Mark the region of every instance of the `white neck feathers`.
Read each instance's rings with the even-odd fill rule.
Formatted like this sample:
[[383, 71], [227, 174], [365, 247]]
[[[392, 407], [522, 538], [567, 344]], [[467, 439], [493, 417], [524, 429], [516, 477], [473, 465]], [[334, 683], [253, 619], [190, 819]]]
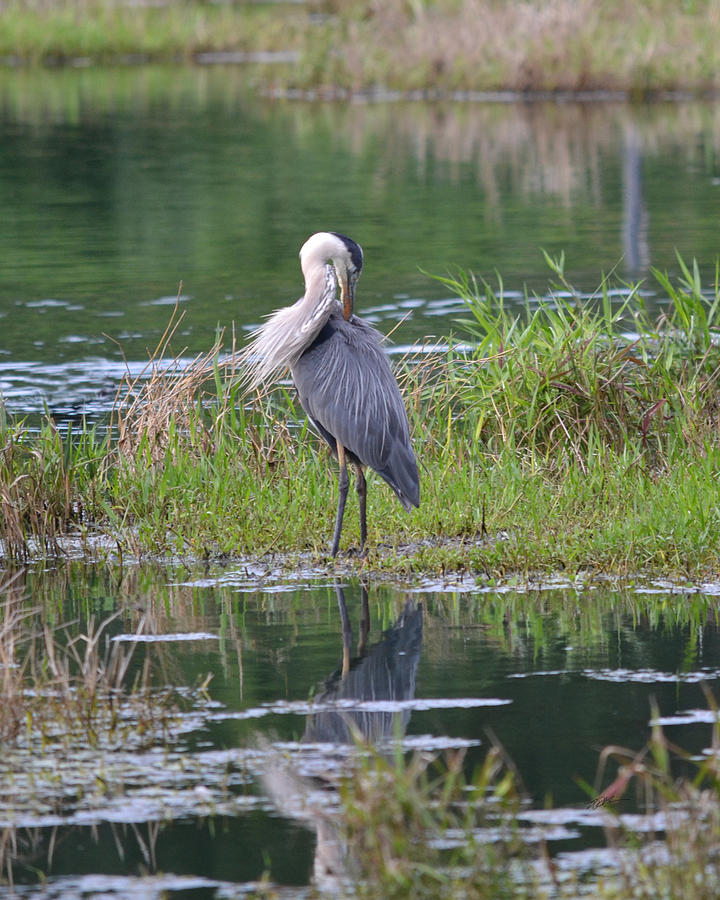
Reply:
[[279, 309], [270, 315], [265, 323], [252, 334], [252, 341], [241, 351], [241, 361], [246, 371], [244, 380], [250, 390], [277, 379], [295, 364], [304, 351], [310, 346], [334, 310], [342, 310], [337, 298], [337, 283], [333, 265], [318, 264], [314, 259], [311, 265], [303, 266], [306, 283], [305, 295], [291, 306]]

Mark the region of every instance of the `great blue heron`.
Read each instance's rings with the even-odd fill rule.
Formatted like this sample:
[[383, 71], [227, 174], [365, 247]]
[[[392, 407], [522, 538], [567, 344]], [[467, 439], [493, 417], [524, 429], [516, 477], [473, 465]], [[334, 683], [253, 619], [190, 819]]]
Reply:
[[[305, 293], [294, 305], [278, 310], [256, 331], [242, 355], [250, 388], [267, 383], [289, 368], [302, 406], [312, 423], [339, 461], [339, 497], [331, 555], [337, 556], [349, 483], [347, 461], [355, 467], [360, 513], [360, 544], [363, 551], [367, 539], [365, 466], [370, 466], [390, 485], [406, 510], [419, 505], [419, 480], [417, 466], [410, 439], [408, 419], [399, 389], [382, 346], [382, 334], [353, 314], [355, 287], [363, 265], [362, 248], [348, 237], [332, 232], [319, 232], [310, 237], [300, 249], [300, 261], [305, 283]], [[336, 296], [339, 283], [340, 301]]]

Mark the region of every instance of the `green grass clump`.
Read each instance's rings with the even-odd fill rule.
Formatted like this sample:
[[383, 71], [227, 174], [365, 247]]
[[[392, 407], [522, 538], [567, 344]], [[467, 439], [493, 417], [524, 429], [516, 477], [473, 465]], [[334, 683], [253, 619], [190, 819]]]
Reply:
[[[717, 552], [719, 447], [717, 442], [720, 296], [717, 273], [712, 291], [704, 294], [696, 266], [690, 271], [680, 259], [684, 277], [675, 285], [660, 271], [654, 275], [668, 295], [668, 306], [656, 321], [649, 316], [639, 286], [628, 287], [622, 304], [614, 306], [605, 280], [596, 300], [579, 298], [565, 278], [563, 260], [548, 260], [557, 279], [547, 299], [529, 298], [523, 313], [505, 306], [501, 283], [499, 293], [463, 274], [442, 280], [465, 300], [472, 317], [462, 322], [477, 348], [444, 361], [442, 376], [417, 370], [407, 380], [415, 433], [421, 435], [426, 457], [434, 456], [424, 487], [431, 495], [436, 531], [474, 536], [480, 529], [483, 503], [487, 510], [491, 534], [505, 528], [509, 540], [464, 548], [464, 556], [473, 568], [545, 568], [551, 558], [562, 569], [599, 565], [617, 571], [632, 571], [634, 566], [686, 571], [711, 563]], [[447, 548], [428, 548], [425, 562], [446, 553]]]
[[[393, 900], [412, 898], [475, 900], [496, 900], [537, 896], [529, 865], [528, 847], [521, 839], [516, 815], [520, 801], [515, 773], [506, 763], [499, 748], [492, 748], [470, 779], [463, 772], [464, 754], [460, 752], [441, 758], [426, 754], [415, 754], [406, 760], [399, 749], [390, 762], [375, 752], [364, 759], [341, 788], [340, 829], [349, 852], [346, 862], [355, 887], [352, 896]], [[526, 884], [517, 877], [522, 871]]]
[[23, 560], [35, 555], [56, 555], [59, 551], [58, 539], [87, 521], [97, 521], [100, 515], [109, 447], [107, 439], [100, 437], [95, 428], [83, 428], [77, 434], [70, 428], [62, 435], [50, 419], [38, 431], [31, 431], [22, 423], [9, 422], [3, 413], [0, 425], [0, 540], [4, 557]]
[[630, 286], [621, 305], [614, 309], [605, 279], [596, 300], [579, 298], [564, 276], [564, 259], [545, 257], [558, 280], [552, 284], [549, 297], [533, 304], [529, 297], [523, 314], [506, 308], [501, 285], [497, 294], [486, 284], [482, 290], [469, 276], [440, 279], [464, 300], [472, 317], [462, 323], [477, 346], [464, 372], [460, 364], [455, 389], [462, 401], [462, 421], [473, 420], [473, 439], [493, 455], [508, 449], [529, 455], [561, 474], [566, 466], [577, 463], [581, 471], [606, 454], [631, 451], [663, 468], [679, 443], [699, 448], [712, 439], [718, 420], [718, 390], [720, 354], [720, 296], [717, 269], [713, 295], [704, 295], [697, 266], [690, 272], [681, 259], [684, 276], [676, 287], [664, 273], [654, 272], [670, 303], [657, 322], [648, 314], [639, 285]]

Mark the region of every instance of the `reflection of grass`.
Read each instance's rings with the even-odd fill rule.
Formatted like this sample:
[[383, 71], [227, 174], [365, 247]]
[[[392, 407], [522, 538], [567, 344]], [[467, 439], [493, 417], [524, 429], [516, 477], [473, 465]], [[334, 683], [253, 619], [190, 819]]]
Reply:
[[192, 59], [205, 51], [298, 50], [299, 65], [255, 76], [290, 86], [356, 89], [478, 89], [551, 90], [626, 89], [636, 93], [680, 87], [704, 89], [717, 85], [718, 16], [709, 0], [683, 4], [660, 0], [650, 4], [627, 4], [614, 0], [563, 0], [499, 3], [488, 0], [421, 0], [399, 4], [396, 0], [319, 0], [300, 6], [294, 4], [206, 3], [195, 0], [151, 4], [81, 0], [47, 3], [36, 0], [9, 0], [4, 4], [0, 43], [0, 56], [36, 61], [62, 61], [80, 58], [103, 62], [138, 56], [152, 60]]
[[[34, 747], [55, 743], [63, 747], [95, 745], [101, 735], [103, 744], [127, 745], [130, 740], [140, 746], [163, 733], [172, 715], [172, 705], [160, 690], [152, 690], [150, 656], [139, 667], [134, 660], [136, 645], [108, 641], [108, 629], [117, 614], [96, 625], [91, 619], [84, 633], [63, 637], [57, 630], [36, 622], [34, 614], [23, 612], [20, 599], [11, 594], [0, 607], [3, 618], [0, 628], [0, 674], [3, 702], [0, 706], [0, 738], [9, 741], [20, 741]], [[131, 737], [131, 719], [136, 719], [136, 733]], [[144, 621], [139, 624], [139, 633], [143, 631]]]
[[[694, 576], [717, 570], [720, 498], [717, 388], [720, 293], [703, 294], [699, 272], [686, 268], [679, 284], [656, 275], [671, 301], [660, 323], [650, 320], [638, 290], [632, 290], [619, 311], [604, 285], [597, 303], [576, 299], [559, 261], [549, 260], [557, 282], [549, 299], [529, 307], [525, 316], [508, 313], [501, 296], [462, 277], [446, 284], [466, 300], [470, 317], [465, 329], [478, 346], [472, 354], [452, 351], [408, 361], [402, 380], [421, 466], [422, 503], [419, 511], [407, 517], [377, 479], [370, 490], [370, 566], [403, 573], [467, 570], [488, 579], [508, 571], [594, 570], [624, 574], [642, 570]], [[334, 516], [335, 468], [324, 449], [316, 445], [292, 396], [284, 389], [251, 402], [239, 394], [232, 368], [217, 364], [215, 349], [187, 367], [164, 369], [158, 360], [168, 355], [169, 328], [147, 382], [131, 385], [114, 418], [112, 442], [88, 431], [66, 437], [50, 423], [38, 435], [6, 422], [0, 459], [0, 496], [5, 553], [19, 557], [55, 548], [63, 535], [74, 529], [84, 538], [99, 527], [121, 553], [174, 553], [200, 557], [301, 550], [323, 554]]]
[[[42, 823], [33, 837], [33, 825], [49, 819], [55, 827], [58, 819], [90, 813], [123, 797], [128, 787], [138, 783], [137, 772], [129, 761], [140, 751], [156, 746], [167, 750], [177, 739], [176, 728], [181, 708], [205, 701], [204, 688], [177, 690], [163, 681], [155, 683], [159, 670], [153, 648], [143, 644], [144, 660], [137, 660], [136, 643], [109, 640], [118, 612], [97, 624], [92, 618], [83, 629], [75, 621], [51, 628], [43, 611], [27, 609], [18, 578], [3, 586], [5, 594], [0, 606], [0, 741], [3, 748], [0, 775], [0, 884], [11, 881], [30, 859], [30, 869], [36, 877], [34, 866], [51, 864], [55, 835], [47, 841]], [[152, 632], [152, 616], [142, 615], [136, 629], [138, 636]], [[146, 780], [153, 767], [146, 763], [141, 783], [147, 797], [152, 784]]]
[[[149, 817], [192, 816], [238, 816], [237, 781], [232, 781], [223, 754], [209, 751], [206, 760], [193, 741], [171, 753], [173, 706], [153, 702], [146, 669], [138, 680], [122, 643], [116, 660], [101, 651], [110, 621], [99, 627], [69, 631], [67, 652], [23, 610], [19, 595], [3, 606], [4, 624], [0, 624], [0, 734], [3, 738], [6, 790], [0, 793], [1, 811], [20, 807], [30, 820], [42, 810], [66, 819], [86, 809], [101, 819], [116, 801], [133, 802]], [[408, 758], [370, 751], [342, 782], [340, 816], [320, 805], [321, 816], [340, 829], [349, 875], [357, 881], [358, 897], [556, 897], [560, 900], [584, 895], [566, 869], [558, 874], [541, 844], [525, 841], [520, 792], [512, 765], [495, 746], [470, 776], [460, 754], [437, 760], [424, 753]], [[648, 749], [640, 754], [609, 747], [604, 753], [597, 807], [605, 804], [614, 875], [605, 872], [591, 895], [603, 899], [678, 897], [699, 900], [716, 896], [720, 831], [716, 758], [698, 763], [668, 743], [656, 725]], [[577, 603], [569, 591], [526, 595], [476, 596], [451, 609], [451, 598], [440, 595], [422, 601], [443, 624], [439, 630], [488, 623], [491, 634], [514, 626], [534, 632], [546, 619], [566, 619], [562, 633], [571, 634], [573, 615], [629, 616], [645, 616], [655, 629], [661, 617], [669, 616], [668, 627], [704, 626], [703, 599], [662, 609], [668, 598], [608, 596], [594, 591], [591, 603]], [[333, 592], [327, 587], [327, 605], [305, 591], [245, 598], [264, 622], [293, 623], [293, 632], [304, 631], [302, 615], [325, 615]], [[146, 631], [156, 614], [197, 615], [203, 601], [196, 587], [173, 585], [170, 597], [163, 597], [153, 583], [140, 614]], [[641, 811], [666, 815], [665, 845], [634, 829], [632, 821], [615, 818], [620, 809], [610, 802], [635, 783], [642, 786]], [[38, 574], [32, 596], [59, 610], [67, 592], [61, 575]], [[0, 882], [19, 866], [15, 828], [0, 830]], [[380, 590], [371, 607], [377, 621], [393, 621], [402, 597]], [[131, 760], [133, 749], [155, 743], [166, 750]], [[196, 733], [218, 710], [214, 704], [194, 719]], [[593, 628], [574, 623], [581, 642], [595, 639]], [[4, 717], [14, 706], [16, 727], [3, 733]], [[132, 582], [126, 594], [116, 589], [123, 599], [137, 598], [139, 586]], [[37, 658], [23, 669], [35, 634]], [[242, 749], [237, 748], [233, 772], [245, 764]], [[250, 623], [243, 626], [243, 641], [253, 635]], [[691, 778], [676, 779], [678, 763]], [[56, 596], [48, 591], [56, 578], [61, 589]], [[692, 877], [692, 892], [683, 889], [685, 876]], [[27, 857], [37, 866], [37, 847]], [[18, 692], [22, 680], [34, 690]], [[267, 679], [267, 669], [261, 667], [256, 677]], [[228, 585], [225, 599], [238, 594]]]
[[425, 601], [424, 654], [431, 658], [448, 659], [449, 628], [476, 629], [482, 625], [482, 639], [508, 656], [517, 667], [582, 669], [601, 652], [604, 656], [621, 641], [627, 650], [642, 659], [647, 650], [644, 640], [648, 633], [670, 633], [681, 629], [688, 632], [682, 671], [697, 669], [704, 627], [713, 627], [718, 614], [717, 598], [701, 594], [678, 595], [678, 602], [672, 602], [667, 594], [645, 594], [596, 582], [593, 586], [540, 589], [534, 586], [496, 593], [491, 589], [482, 593], [454, 595], [447, 593], [430, 594]]

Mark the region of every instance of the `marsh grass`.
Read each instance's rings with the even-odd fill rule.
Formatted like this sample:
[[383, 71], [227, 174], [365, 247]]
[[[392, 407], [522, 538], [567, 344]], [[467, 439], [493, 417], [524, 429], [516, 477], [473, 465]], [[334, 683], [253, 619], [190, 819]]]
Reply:
[[524, 313], [506, 308], [501, 280], [498, 292], [463, 273], [457, 278], [439, 279], [464, 300], [471, 316], [461, 323], [477, 344], [465, 371], [460, 364], [455, 393], [462, 399], [461, 416], [473, 423], [472, 439], [494, 456], [506, 450], [530, 454], [561, 473], [569, 462], [585, 473], [593, 459], [607, 453], [635, 452], [645, 463], [661, 466], [670, 459], [677, 444], [701, 449], [715, 437], [718, 423], [718, 395], [720, 352], [720, 298], [717, 268], [712, 296], [704, 294], [696, 264], [691, 272], [679, 257], [683, 275], [677, 286], [662, 272], [653, 273], [669, 298], [668, 306], [655, 321], [648, 314], [639, 285], [626, 285], [621, 303], [613, 305], [605, 278], [595, 298], [580, 298], [565, 278], [564, 258], [545, 257], [555, 276], [548, 299], [527, 298]]
[[[659, 317], [650, 317], [639, 285], [622, 286], [619, 300], [604, 278], [596, 297], [579, 297], [565, 277], [564, 260], [547, 258], [555, 279], [546, 298], [527, 297], [525, 311], [506, 305], [501, 280], [497, 291], [465, 274], [441, 279], [451, 291], [464, 299], [469, 313], [460, 325], [476, 344], [472, 352], [459, 349], [436, 361], [408, 365], [404, 384], [415, 437], [428, 473], [422, 484], [430, 509], [420, 510], [429, 534], [454, 534], [468, 538], [462, 549], [425, 543], [414, 562], [435, 570], [464, 561], [472, 571], [544, 568], [553, 558], [556, 568], [567, 570], [598, 565], [620, 573], [648, 567], [686, 572], [715, 566], [720, 449], [718, 444], [719, 296], [717, 267], [711, 289], [703, 289], [699, 270], [679, 259], [682, 277], [673, 282], [662, 272], [653, 273], [669, 300]], [[481, 542], [486, 509], [489, 532], [504, 539]]]
[[[197, 447], [198, 453], [208, 449], [207, 423], [202, 403], [208, 381], [216, 385], [220, 376], [218, 358], [222, 344], [222, 335], [218, 336], [212, 349], [188, 361], [183, 359], [184, 350], [177, 354], [171, 353], [171, 345], [184, 316], [176, 303], [167, 326], [147, 364], [136, 376], [131, 378], [128, 371], [119, 388], [111, 416], [110, 431], [117, 433], [117, 445], [121, 457], [128, 462], [153, 467], [165, 459], [167, 452], [175, 447], [175, 436], [178, 432], [183, 436], [186, 446]], [[183, 287], [181, 283], [177, 300]]]
[[[627, 7], [613, 0], [562, 0], [498, 3], [491, 0], [421, 0], [405, 3], [377, 0], [365, 3], [326, 3], [338, 16], [337, 36], [344, 51], [328, 61], [322, 76], [329, 82], [369, 87], [378, 85], [401, 90], [466, 90], [565, 91], [624, 90], [640, 96], [654, 91], [683, 86], [704, 90], [717, 85], [717, 81], [705, 62], [717, 58], [717, 50], [711, 46], [718, 23], [718, 7], [713, 1], [681, 6], [658, 2]], [[690, 62], [693, 52], [708, 53], [703, 62]]]
[[133, 3], [102, 0], [63, 0], [59, 3], [40, 0], [8, 0], [3, 6], [3, 19], [0, 31], [0, 56], [37, 63], [63, 64], [79, 59], [103, 63], [129, 61], [187, 61], [204, 52], [232, 50], [237, 51], [290, 50], [295, 42], [299, 26], [305, 22], [306, 15], [291, 4], [284, 7], [281, 14], [271, 15], [259, 5], [244, 3], [210, 4], [201, 2]]
[[[600, 756], [599, 777], [611, 763], [618, 766], [616, 778], [592, 802], [593, 807], [609, 809], [610, 818], [605, 830], [608, 846], [616, 851], [617, 874], [600, 880], [598, 895], [607, 900], [645, 900], [681, 897], [685, 900], [709, 900], [718, 896], [720, 888], [720, 770], [717, 765], [720, 740], [718, 711], [713, 696], [706, 689], [705, 694], [710, 708], [716, 716], [712, 729], [711, 745], [701, 758], [694, 757], [682, 748], [668, 740], [657, 721], [659, 713], [656, 707], [653, 711], [653, 726], [649, 743], [638, 753], [619, 747], [607, 747]], [[615, 802], [633, 785], [636, 789], [642, 809], [658, 823], [654, 829], [638, 828], [613, 813]]]
[[[590, 875], [572, 872], [572, 865], [560, 873], [545, 840], [530, 839], [523, 826], [523, 789], [513, 765], [494, 741], [476, 770], [468, 775], [463, 753], [404, 755], [398, 750], [392, 759], [370, 750], [342, 785], [339, 821], [353, 886], [348, 895], [361, 897], [496, 898], [540, 897], [571, 898], [589, 895], [604, 900], [652, 900], [659, 898], [706, 900], [716, 897], [720, 886], [720, 773], [718, 769], [719, 723], [714, 697], [706, 691], [709, 707], [716, 715], [710, 748], [699, 759], [668, 740], [658, 722], [658, 709], [652, 709], [652, 732], [647, 745], [637, 752], [610, 745], [600, 753], [597, 781], [602, 784], [615, 767], [614, 779], [601, 791], [586, 784], [592, 809], [603, 811], [607, 855], [601, 871]], [[637, 815], [623, 816], [618, 800], [634, 787]]]
[[254, 409], [246, 408], [239, 378], [235, 334], [227, 351], [223, 347], [224, 333], [219, 334], [210, 350], [189, 360], [171, 352], [171, 343], [183, 318], [176, 306], [166, 329], [145, 368], [133, 378], [126, 376], [118, 391], [111, 416], [110, 431], [117, 434], [117, 446], [122, 461], [132, 468], [163, 468], [169, 457], [176, 462], [180, 453], [185, 464], [191, 459], [200, 464], [202, 458], [228, 451], [227, 442], [236, 444], [239, 453], [247, 452], [249, 466], [254, 458], [256, 472], [266, 475], [278, 466], [286, 448], [291, 446], [291, 437], [286, 420], [295, 414], [295, 408], [286, 391], [255, 392]]
[[[548, 259], [553, 281], [545, 298], [528, 297], [524, 311], [506, 304], [501, 281], [497, 290], [462, 273], [443, 279], [448, 289], [465, 300], [467, 310], [460, 342], [441, 352], [410, 355], [396, 367], [408, 408], [421, 474], [421, 509], [407, 516], [380, 480], [373, 477], [369, 495], [370, 554], [363, 566], [407, 574], [464, 570], [486, 576], [516, 572], [587, 569], [622, 574], [644, 570], [691, 577], [717, 572], [720, 562], [720, 458], [718, 393], [720, 304], [717, 269], [711, 287], [704, 286], [698, 268], [679, 259], [680, 279], [654, 274], [669, 299], [659, 318], [650, 317], [640, 285], [613, 286], [604, 278], [596, 297], [579, 297], [566, 279], [563, 259]], [[207, 558], [302, 552], [325, 555], [334, 517], [337, 467], [285, 384], [265, 394], [243, 396], [233, 338], [227, 350], [219, 340], [207, 353], [189, 361], [169, 350], [177, 326], [174, 318], [141, 380], [128, 381], [120, 392], [109, 430], [102, 435], [88, 428], [61, 434], [50, 420], [36, 434], [6, 421], [0, 451], [0, 500], [3, 504], [2, 537], [6, 557], [61, 553], [64, 535], [103, 531], [121, 553], [173, 555]], [[356, 544], [356, 508], [350, 503], [344, 548]]]
[[0, 540], [4, 557], [23, 561], [34, 555], [58, 555], [60, 539], [73, 529], [97, 518], [104, 488], [104, 474], [110, 450], [107, 438], [101, 437], [95, 427], [83, 427], [75, 433], [70, 425], [64, 434], [59, 431], [52, 419], [47, 419], [37, 431], [32, 431], [22, 422], [9, 422], [3, 417], [0, 433]]
[[307, 3], [206, 3], [201, 1], [130, 3], [119, 0], [5, 0], [0, 31], [0, 58], [46, 64], [169, 61], [194, 61], [211, 52], [251, 53], [274, 51], [297, 53], [295, 64], [255, 66], [249, 78], [279, 91], [300, 88], [330, 96], [356, 92], [425, 91], [432, 95], [462, 91], [625, 91], [637, 97], [672, 89], [710, 91], [718, 88], [720, 14], [716, 0], [679, 4], [663, 0], [629, 6], [617, 0], [554, 0], [499, 3], [488, 0], [416, 0], [400, 3], [395, 0], [311, 0]]

